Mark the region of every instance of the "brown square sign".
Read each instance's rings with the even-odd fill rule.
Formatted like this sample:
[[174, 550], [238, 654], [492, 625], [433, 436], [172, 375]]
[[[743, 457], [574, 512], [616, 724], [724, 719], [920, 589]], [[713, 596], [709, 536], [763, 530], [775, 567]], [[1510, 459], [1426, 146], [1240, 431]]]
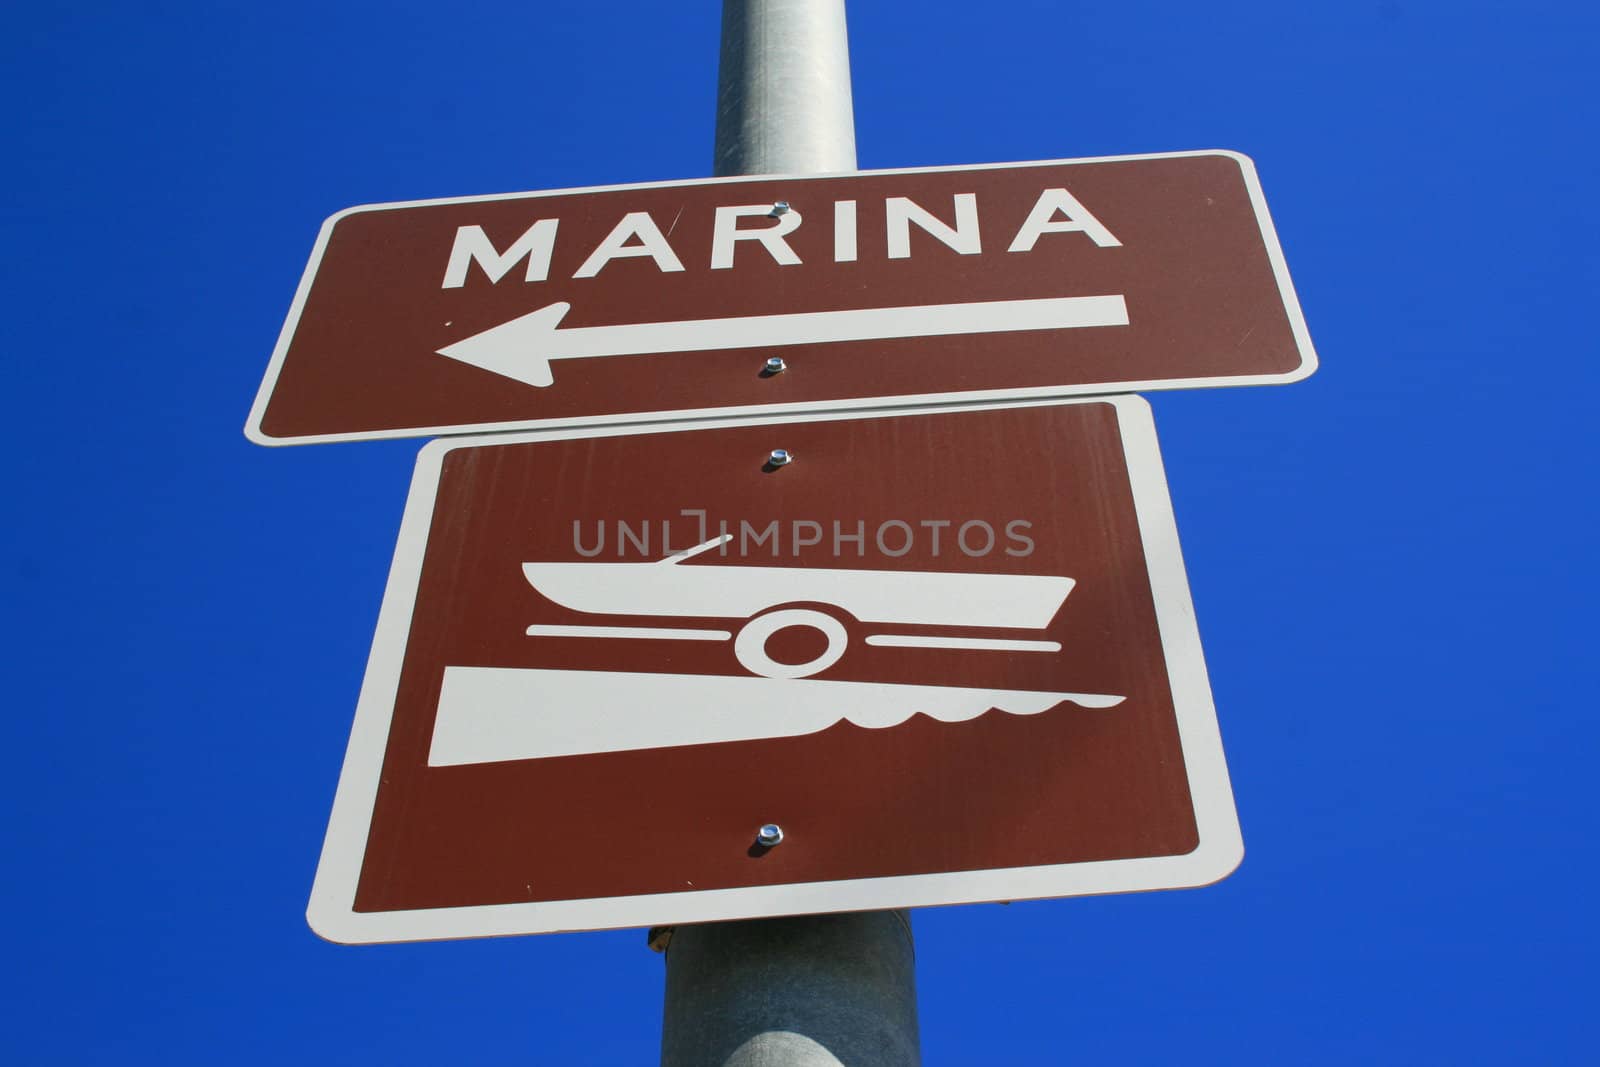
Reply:
[[245, 430], [254, 441], [275, 444], [541, 427], [575, 427], [745, 413], [810, 413], [958, 399], [976, 401], [1295, 381], [1313, 372], [1315, 356], [1252, 163], [1234, 152], [1193, 153], [800, 177], [732, 178], [364, 206], [333, 215], [322, 229]]
[[312, 926], [329, 939], [362, 942], [539, 932], [1189, 886], [1221, 879], [1241, 858], [1240, 838], [1149, 409], [1138, 397], [799, 422], [745, 420], [669, 431], [634, 429], [432, 443], [420, 456], [310, 908]]

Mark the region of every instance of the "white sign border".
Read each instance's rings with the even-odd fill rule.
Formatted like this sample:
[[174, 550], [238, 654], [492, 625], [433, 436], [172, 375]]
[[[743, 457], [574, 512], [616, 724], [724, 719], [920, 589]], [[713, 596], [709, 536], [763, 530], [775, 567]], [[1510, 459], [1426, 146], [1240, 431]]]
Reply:
[[943, 905], [1192, 887], [1214, 883], [1229, 875], [1243, 859], [1243, 845], [1150, 405], [1136, 395], [1024, 405], [996, 404], [962, 409], [934, 408], [874, 416], [843, 412], [812, 421], [960, 413], [1004, 408], [1104, 403], [1116, 408], [1199, 834], [1196, 850], [1175, 856], [588, 899], [384, 912], [356, 912], [354, 903], [393, 713], [444, 455], [456, 448], [792, 422], [770, 418], [726, 420], [669, 427], [649, 426], [432, 441], [419, 454], [309, 904], [306, 919], [318, 936], [340, 943], [381, 943], [636, 927], [787, 915]]
[[[798, 417], [840, 410], [866, 412], [936, 403], [973, 403], [1025, 399], [1045, 399], [1188, 388], [1205, 388], [1292, 383], [1308, 378], [1319, 364], [1252, 159], [1239, 152], [1215, 149], [1177, 152], [955, 166], [858, 171], [821, 175], [735, 176], [386, 203], [354, 206], [330, 216], [321, 228], [243, 430], [253, 443], [270, 447], [331, 442], [489, 433], [523, 429], [565, 429], [758, 415]], [[438, 205], [503, 201], [577, 194], [736, 183], [849, 178], [1181, 158], [1220, 155], [1239, 164], [1302, 363], [1296, 369], [1280, 374], [1169, 379], [865, 397], [830, 400], [505, 421], [283, 437], [268, 436], [260, 426], [334, 226], [346, 216], [359, 213]]]

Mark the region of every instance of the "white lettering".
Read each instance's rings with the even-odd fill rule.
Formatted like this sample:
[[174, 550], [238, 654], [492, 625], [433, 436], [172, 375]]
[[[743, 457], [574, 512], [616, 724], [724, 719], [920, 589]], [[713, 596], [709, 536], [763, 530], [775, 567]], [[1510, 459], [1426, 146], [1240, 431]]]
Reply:
[[912, 222], [945, 245], [963, 255], [981, 254], [979, 224], [975, 195], [970, 193], [954, 195], [956, 222], [954, 229], [907, 197], [890, 197], [885, 200], [888, 255], [891, 259], [910, 258], [909, 226]]
[[801, 213], [792, 209], [776, 217], [775, 224], [760, 229], [738, 230], [738, 220], [744, 217], [773, 215], [771, 205], [716, 207], [713, 233], [711, 269], [729, 269], [733, 267], [735, 243], [742, 240], [756, 240], [762, 244], [777, 263], [784, 266], [800, 264], [801, 260], [783, 238], [798, 228], [802, 220]]
[[[1040, 234], [1056, 232], [1084, 232], [1100, 247], [1120, 247], [1121, 243], [1097, 218], [1064, 188], [1044, 190], [1008, 249], [1009, 252], [1031, 252]], [[1058, 212], [1066, 217], [1061, 221], [1052, 221]]]
[[503, 254], [498, 252], [482, 228], [476, 225], [458, 227], [441, 288], [463, 288], [471, 262], [477, 262], [492, 283], [497, 283], [525, 256], [528, 260], [524, 281], [544, 281], [547, 277], [559, 219], [545, 219], [534, 222]]
[[[662, 272], [682, 272], [684, 268], [648, 212], [633, 212], [626, 214], [575, 273], [573, 278], [588, 278], [596, 276], [614, 258], [651, 257]], [[636, 237], [639, 243], [630, 245], [628, 241]]]
[[836, 201], [834, 208], [835, 233], [834, 238], [835, 249], [834, 258], [836, 262], [854, 262], [857, 258], [857, 223], [856, 200]]

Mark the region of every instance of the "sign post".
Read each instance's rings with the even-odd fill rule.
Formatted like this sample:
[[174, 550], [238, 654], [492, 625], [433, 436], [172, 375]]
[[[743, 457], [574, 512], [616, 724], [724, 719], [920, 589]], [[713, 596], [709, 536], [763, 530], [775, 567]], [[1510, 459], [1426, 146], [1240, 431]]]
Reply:
[[[390, 205], [341, 213], [324, 227], [246, 429], [261, 444], [495, 430], [494, 436], [433, 442], [420, 454], [307, 915], [331, 941], [366, 943], [642, 926], [666, 959], [663, 1067], [920, 1063], [909, 907], [1200, 886], [1230, 874], [1243, 849], [1149, 405], [1130, 389], [1296, 381], [1316, 362], [1249, 162], [1217, 152], [924, 171], [856, 173], [843, 0], [725, 0], [716, 153], [719, 176], [706, 182]], [[687, 257], [723, 279], [680, 284]], [[884, 247], [870, 266], [859, 239], [873, 226]]]
[[[914, 1013], [908, 932], [891, 908], [1197, 886], [1223, 878], [1241, 858], [1238, 827], [1149, 405], [1135, 396], [1004, 406], [509, 435], [433, 442], [419, 456], [308, 915], [323, 937], [355, 943], [669, 925], [666, 1047], [705, 1063], [708, 1018], [760, 1045], [769, 1033], [827, 1034], [847, 1016], [893, 1047]], [[789, 992], [768, 998], [752, 973]], [[768, 916], [844, 915], [767, 924]], [[862, 1014], [864, 1002], [900, 1005]]]
[[[842, 1063], [873, 1063], [891, 1067], [918, 1067], [921, 1061], [915, 982], [915, 954], [909, 909], [677, 926], [663, 939], [667, 974], [663, 1006], [662, 1067], [697, 1067], [702, 1064], [832, 1067]], [[724, 0], [714, 157], [716, 174], [850, 171], [857, 167], [844, 0]]]

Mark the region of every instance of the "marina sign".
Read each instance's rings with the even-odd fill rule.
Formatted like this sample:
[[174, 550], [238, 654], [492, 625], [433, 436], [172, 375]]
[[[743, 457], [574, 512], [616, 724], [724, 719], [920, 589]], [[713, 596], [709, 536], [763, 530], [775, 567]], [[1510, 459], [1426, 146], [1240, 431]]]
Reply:
[[567, 428], [756, 413], [812, 413], [937, 402], [1044, 398], [1150, 389], [1295, 381], [1314, 371], [1315, 357], [1252, 164], [1236, 153], [1202, 152], [824, 176], [717, 179], [364, 206], [333, 215], [321, 231], [245, 429], [258, 444], [279, 444], [531, 428]]

